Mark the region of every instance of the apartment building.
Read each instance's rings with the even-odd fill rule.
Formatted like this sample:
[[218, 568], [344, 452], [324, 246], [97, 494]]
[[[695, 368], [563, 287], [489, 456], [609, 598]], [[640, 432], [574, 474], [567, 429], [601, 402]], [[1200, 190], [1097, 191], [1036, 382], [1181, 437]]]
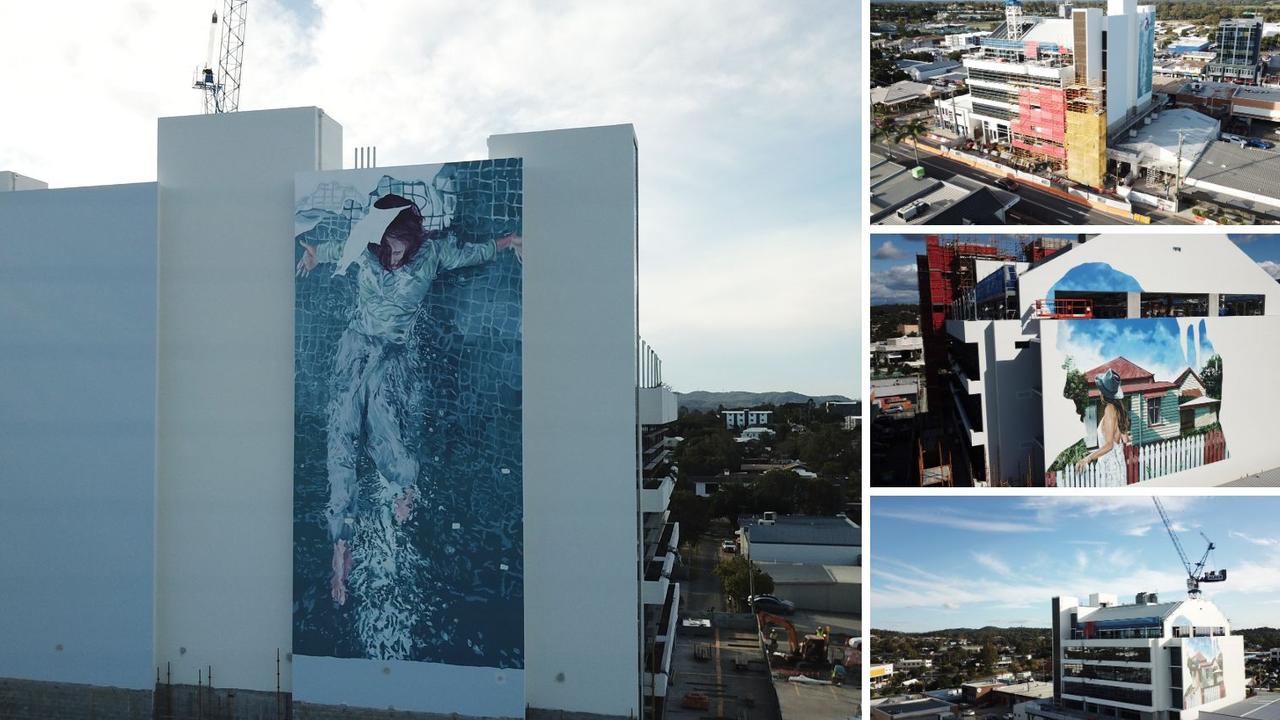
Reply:
[[642, 546], [641, 618], [643, 658], [642, 688], [647, 717], [660, 718], [665, 715], [680, 606], [680, 584], [671, 579], [678, 562], [679, 524], [670, 519], [669, 502], [675, 486], [676, 468], [673, 461], [670, 427], [677, 418], [677, 401], [675, 395], [663, 382], [661, 361], [645, 343], [641, 340], [638, 390], [641, 461], [640, 519]]
[[[918, 259], [930, 405], [948, 414], [966, 452], [957, 452], [955, 462], [977, 484], [1106, 486], [1148, 481], [1217, 484], [1280, 464], [1280, 453], [1258, 425], [1280, 398], [1259, 348], [1280, 340], [1280, 285], [1225, 236], [1141, 237], [1103, 235], [1042, 252], [1031, 242], [1018, 248], [983, 242], [929, 240], [928, 254]], [[1077, 476], [1076, 462], [1101, 450], [1121, 452], [1122, 477]], [[1112, 444], [1098, 429], [1108, 411], [1128, 431], [1122, 442]], [[1188, 460], [1175, 462], [1164, 457], [1177, 451]]]
[[767, 410], [757, 410], [742, 409], [721, 411], [721, 415], [725, 422], [726, 429], [735, 429], [764, 426], [770, 424], [772, 420], [773, 411]]
[[1245, 699], [1243, 636], [1232, 635], [1229, 619], [1213, 602], [1198, 597], [1162, 603], [1154, 593], [1138, 593], [1133, 603], [1119, 604], [1114, 595], [1094, 593], [1085, 604], [1072, 597], [1057, 597], [1052, 600], [1053, 674], [1053, 703], [1031, 703], [1026, 710], [1028, 717], [1060, 720], [1064, 718], [1105, 717], [1126, 720], [1195, 720], [1203, 713], [1212, 713]]
[[934, 101], [938, 124], [963, 137], [1007, 147], [1015, 167], [1062, 171], [1073, 181], [1096, 188], [1101, 187], [1105, 173], [1107, 137], [1123, 130], [1152, 108], [1155, 6], [1138, 6], [1135, 0], [1108, 0], [1107, 8], [1072, 8], [1068, 17], [1042, 17], [1023, 15], [1021, 0], [1005, 0], [1005, 22], [981, 40], [978, 49], [963, 58], [970, 94]]

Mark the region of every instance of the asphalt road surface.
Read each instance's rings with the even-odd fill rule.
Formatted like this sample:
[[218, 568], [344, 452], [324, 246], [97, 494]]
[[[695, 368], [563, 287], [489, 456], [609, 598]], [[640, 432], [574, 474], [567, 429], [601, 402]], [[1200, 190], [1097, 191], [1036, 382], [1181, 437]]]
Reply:
[[[1098, 211], [1024, 184], [1017, 194], [1021, 200], [1008, 212], [1010, 224], [1062, 225], [1135, 224], [1133, 221]], [[944, 180], [959, 175], [993, 187], [993, 177], [989, 174], [972, 168], [962, 163], [922, 152], [919, 161], [927, 170], [930, 177]], [[903, 161], [914, 166], [915, 158], [909, 146], [899, 147], [876, 144], [876, 151], [898, 161]]]

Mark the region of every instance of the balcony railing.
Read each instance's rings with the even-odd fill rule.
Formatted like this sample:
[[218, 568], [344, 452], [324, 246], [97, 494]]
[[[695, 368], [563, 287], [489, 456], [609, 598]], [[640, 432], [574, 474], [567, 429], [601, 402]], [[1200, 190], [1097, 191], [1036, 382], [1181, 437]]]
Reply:
[[662, 372], [662, 361], [643, 338], [638, 338], [638, 355], [637, 359], [638, 377], [637, 386], [643, 388], [655, 388], [663, 385]]

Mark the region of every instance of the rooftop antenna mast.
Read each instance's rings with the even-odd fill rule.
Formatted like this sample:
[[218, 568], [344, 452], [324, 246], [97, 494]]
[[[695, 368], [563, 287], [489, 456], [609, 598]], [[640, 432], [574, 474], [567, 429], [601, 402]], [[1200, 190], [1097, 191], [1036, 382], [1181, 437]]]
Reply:
[[1227, 569], [1205, 571], [1204, 568], [1215, 545], [1201, 532], [1201, 537], [1205, 540], [1207, 547], [1199, 562], [1193, 565], [1188, 558], [1174, 530], [1173, 525], [1158, 497], [1152, 497], [1156, 507], [1187, 573], [1187, 585], [1188, 597], [1195, 599], [1201, 597], [1200, 583], [1221, 582], [1227, 579]]
[[[203, 93], [205, 114], [236, 112], [239, 104], [248, 0], [225, 0], [220, 25], [218, 12], [213, 13], [210, 28], [207, 54], [203, 68], [198, 69], [193, 87]], [[220, 51], [215, 67], [213, 51], [216, 34], [221, 28]]]

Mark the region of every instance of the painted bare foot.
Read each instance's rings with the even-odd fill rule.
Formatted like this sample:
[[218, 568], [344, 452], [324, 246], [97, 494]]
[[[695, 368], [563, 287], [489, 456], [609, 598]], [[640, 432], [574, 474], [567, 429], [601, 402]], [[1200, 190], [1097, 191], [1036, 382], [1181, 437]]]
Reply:
[[408, 518], [411, 512], [413, 502], [416, 498], [416, 487], [410, 485], [404, 491], [395, 501], [394, 512], [395, 519], [397, 523], [404, 523]]
[[332, 562], [331, 593], [333, 600], [339, 605], [344, 605], [347, 598], [347, 591], [345, 585], [345, 581], [351, 570], [353, 562], [351, 552], [345, 540], [339, 540], [335, 543]]

